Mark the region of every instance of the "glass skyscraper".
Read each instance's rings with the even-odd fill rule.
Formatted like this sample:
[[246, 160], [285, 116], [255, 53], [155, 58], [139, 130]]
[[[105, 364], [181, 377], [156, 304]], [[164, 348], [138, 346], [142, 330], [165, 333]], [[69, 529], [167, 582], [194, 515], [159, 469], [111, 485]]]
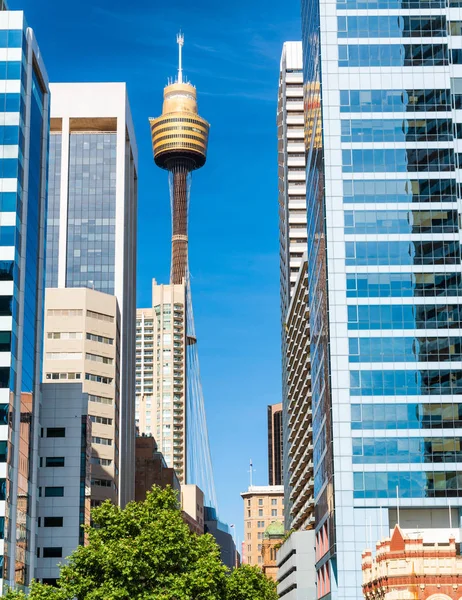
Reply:
[[120, 388], [120, 409], [118, 433], [120, 454], [119, 501], [121, 505], [134, 498], [135, 406], [136, 263], [137, 195], [137, 147], [125, 83], [76, 83], [72, 84], [51, 84], [52, 104], [51, 108], [49, 186], [47, 230], [46, 287], [71, 288], [85, 287], [116, 296], [120, 312], [121, 366], [108, 393]]
[[37, 504], [37, 471], [43, 314], [46, 181], [49, 127], [49, 93], [46, 73], [32, 30], [27, 27], [23, 13], [19, 11], [8, 11], [3, 4], [0, 11], [0, 183], [0, 573], [0, 594], [4, 582], [22, 588], [29, 584], [34, 572]]
[[308, 278], [311, 339], [311, 362], [316, 522], [316, 560], [318, 597], [362, 598], [361, 552], [389, 532], [397, 521], [398, 505], [401, 527], [409, 529], [449, 528], [449, 509], [458, 527], [462, 505], [462, 378], [460, 217], [462, 150], [462, 19], [459, 0], [302, 0], [307, 172], [308, 237]]

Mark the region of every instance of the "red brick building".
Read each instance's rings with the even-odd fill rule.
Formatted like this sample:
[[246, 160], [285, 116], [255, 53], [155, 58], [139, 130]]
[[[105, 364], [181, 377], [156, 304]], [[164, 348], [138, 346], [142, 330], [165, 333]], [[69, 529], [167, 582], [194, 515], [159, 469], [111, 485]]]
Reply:
[[364, 551], [362, 555], [363, 585], [363, 593], [366, 600], [462, 600], [462, 560], [453, 535], [439, 543], [425, 542], [423, 536], [417, 533], [410, 538], [396, 525], [391, 538], [387, 538], [376, 545], [376, 557], [373, 559], [371, 550]]

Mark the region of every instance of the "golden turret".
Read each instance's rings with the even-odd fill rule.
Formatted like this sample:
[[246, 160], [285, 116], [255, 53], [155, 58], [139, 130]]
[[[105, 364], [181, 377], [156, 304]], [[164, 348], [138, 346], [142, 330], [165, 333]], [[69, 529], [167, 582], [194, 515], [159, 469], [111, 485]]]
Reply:
[[159, 118], [150, 119], [152, 142], [155, 162], [159, 167], [170, 170], [177, 160], [182, 159], [189, 167], [190, 171], [201, 167], [205, 164], [207, 151], [209, 123], [198, 115], [196, 89], [192, 84], [183, 82], [182, 67], [182, 48], [184, 41], [182, 34], [177, 37], [179, 48], [179, 65], [177, 82], [167, 85], [164, 91], [164, 98], [162, 114]]

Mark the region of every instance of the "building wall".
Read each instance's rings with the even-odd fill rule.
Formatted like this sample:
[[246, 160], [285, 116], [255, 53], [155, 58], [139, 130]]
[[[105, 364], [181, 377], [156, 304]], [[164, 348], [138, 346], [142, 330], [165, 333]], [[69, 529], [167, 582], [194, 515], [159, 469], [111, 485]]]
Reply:
[[458, 600], [460, 596], [459, 581], [462, 570], [462, 560], [460, 553], [459, 531], [455, 532], [447, 529], [440, 529], [433, 535], [428, 536], [426, 531], [407, 532], [396, 525], [390, 537], [377, 542], [375, 556], [369, 548], [362, 555], [363, 593], [365, 598], [378, 599], [393, 598], [400, 600], [411, 598], [418, 600], [426, 600], [431, 597], [435, 600]]
[[120, 474], [119, 501], [122, 506], [134, 497], [135, 428], [135, 374], [136, 264], [137, 191], [137, 148], [125, 83], [86, 84], [52, 84], [51, 144], [49, 221], [50, 227], [47, 239], [47, 285], [54, 287], [87, 287], [115, 295], [119, 305], [121, 316], [120, 328], [122, 341], [120, 386], [121, 396], [119, 421], [120, 435]]
[[174, 468], [181, 483], [187, 482], [186, 473], [186, 379], [185, 375], [186, 365], [186, 293], [184, 284], [172, 285], [158, 285], [153, 279], [153, 307], [149, 309], [137, 309], [136, 348], [136, 421], [140, 433], [153, 434], [168, 465]]
[[283, 473], [283, 448], [282, 403], [272, 405], [268, 406], [267, 414], [268, 416], [268, 481], [269, 485], [282, 485]]
[[49, 95], [47, 75], [32, 29], [27, 27], [22, 11], [6, 11], [4, 5], [0, 15], [0, 30], [9, 34], [2, 35], [0, 89], [4, 108], [0, 116], [1, 123], [0, 196], [1, 203], [0, 252], [1, 271], [0, 292], [2, 330], [0, 352], [0, 399], [1, 413], [0, 444], [3, 450], [0, 462], [0, 522], [1, 526], [0, 557], [1, 568], [0, 595], [4, 582], [22, 588], [28, 585], [34, 573], [37, 499], [38, 420], [39, 416], [44, 276], [44, 240], [49, 124]]
[[303, 255], [307, 248], [306, 179], [305, 167], [304, 122], [302, 56], [302, 42], [284, 42], [280, 65], [277, 117], [278, 147], [278, 184], [279, 218], [280, 284], [281, 328], [282, 380], [283, 428], [283, 470], [285, 485], [285, 520], [289, 522], [290, 514], [289, 456], [287, 451], [289, 447], [288, 408], [286, 325], [287, 314]]
[[272, 521], [281, 521], [284, 513], [284, 490], [282, 486], [250, 486], [247, 492], [241, 493], [244, 503], [244, 543], [245, 556], [242, 557], [242, 561], [248, 564], [255, 565], [262, 565], [261, 547], [265, 530]]
[[286, 493], [289, 497], [289, 511], [286, 507], [286, 529], [305, 530], [314, 527], [314, 506], [313, 439], [311, 393], [311, 382], [310, 333], [308, 299], [308, 280], [306, 254], [304, 255], [287, 315], [286, 336], [287, 360], [287, 409], [285, 414], [287, 421], [287, 459], [288, 479]]
[[91, 498], [93, 507], [108, 499], [117, 504], [119, 487], [120, 443], [119, 417], [120, 395], [120, 317], [115, 297], [91, 289], [50, 288], [46, 290], [43, 375], [44, 390], [48, 384], [59, 381], [64, 386], [68, 384], [72, 395], [75, 382], [80, 382], [83, 393], [88, 395], [88, 414], [92, 424]]
[[[313, 2], [302, 0], [305, 102], [307, 108], [308, 282], [312, 339], [311, 347], [315, 489], [319, 593], [334, 598], [360, 598], [361, 554], [368, 536], [378, 540], [381, 526], [387, 528], [397, 503], [418, 513], [447, 508], [448, 496], [455, 507], [461, 506], [462, 481], [458, 472], [460, 427], [461, 359], [459, 348], [461, 325], [459, 315], [461, 274], [459, 212], [459, 111], [462, 76], [460, 37], [451, 22], [461, 20], [460, 8], [436, 1], [429, 10], [418, 4], [328, 0]], [[323, 109], [323, 152], [315, 133]], [[418, 19], [408, 11], [411, 5], [418, 11]], [[367, 17], [358, 10], [368, 9]], [[387, 11], [394, 5], [393, 17]]]
[[37, 567], [35, 571], [35, 578], [46, 583], [53, 583], [59, 576], [59, 565], [85, 540], [82, 525], [90, 525], [90, 520], [92, 437], [92, 425], [89, 415], [89, 395], [84, 392], [82, 382], [57, 383], [43, 384], [42, 391], [41, 432], [39, 447], [39, 469], [38, 476], [39, 496], [37, 550]]
[[313, 529], [305, 531], [293, 532], [280, 548], [277, 554], [278, 573], [277, 577], [278, 585], [278, 596], [287, 600], [316, 600], [317, 596], [316, 581], [315, 558], [315, 534]]
[[181, 506], [186, 521], [192, 530], [193, 531], [199, 534], [204, 533], [204, 493], [197, 485], [191, 484], [181, 485]]
[[145, 501], [147, 492], [151, 490], [154, 485], [164, 488], [168, 486], [175, 490], [180, 491], [180, 484], [176, 475], [174, 469], [168, 467], [163, 456], [158, 450], [155, 440], [152, 436], [140, 436], [136, 438], [135, 501]]

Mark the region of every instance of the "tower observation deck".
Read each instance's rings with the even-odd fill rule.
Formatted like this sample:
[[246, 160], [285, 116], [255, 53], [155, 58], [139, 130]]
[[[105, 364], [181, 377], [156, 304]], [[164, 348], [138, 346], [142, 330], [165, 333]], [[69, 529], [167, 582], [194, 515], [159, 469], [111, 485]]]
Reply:
[[175, 284], [181, 283], [186, 279], [188, 268], [188, 217], [190, 178], [191, 172], [202, 167], [206, 161], [209, 130], [209, 123], [198, 115], [196, 89], [191, 83], [183, 81], [182, 62], [182, 49], [185, 37], [180, 33], [177, 37], [179, 49], [179, 64], [177, 81], [165, 86], [162, 116], [150, 120], [154, 158], [156, 165], [169, 171], [169, 177], [171, 192], [172, 214], [172, 250], [170, 283]]
[[[184, 337], [174, 327], [173, 368], [173, 398], [176, 408], [181, 399], [180, 391], [176, 386], [175, 373], [180, 374], [182, 365], [179, 357], [185, 354], [185, 424], [186, 482], [198, 485], [204, 493], [207, 506], [217, 508], [200, 371], [191, 296], [188, 259], [188, 217], [191, 177], [191, 172], [202, 167], [206, 163], [209, 131], [209, 123], [198, 115], [196, 87], [183, 79], [182, 60], [182, 50], [185, 37], [180, 33], [177, 37], [179, 52], [178, 76], [175, 82], [169, 82], [165, 88], [162, 115], [156, 118], [149, 119], [150, 123], [154, 160], [157, 166], [168, 171], [172, 217], [172, 242], [170, 283], [176, 290], [183, 289], [186, 324]], [[163, 347], [162, 364], [158, 366], [162, 373], [170, 372], [172, 351]], [[178, 438], [182, 436], [178, 417], [173, 424], [173, 444], [179, 444]], [[162, 402], [170, 402], [169, 390], [162, 381]], [[171, 425], [165, 422], [166, 431], [170, 431]], [[163, 343], [168, 336], [162, 336]], [[164, 445], [170, 444], [167, 438]]]

